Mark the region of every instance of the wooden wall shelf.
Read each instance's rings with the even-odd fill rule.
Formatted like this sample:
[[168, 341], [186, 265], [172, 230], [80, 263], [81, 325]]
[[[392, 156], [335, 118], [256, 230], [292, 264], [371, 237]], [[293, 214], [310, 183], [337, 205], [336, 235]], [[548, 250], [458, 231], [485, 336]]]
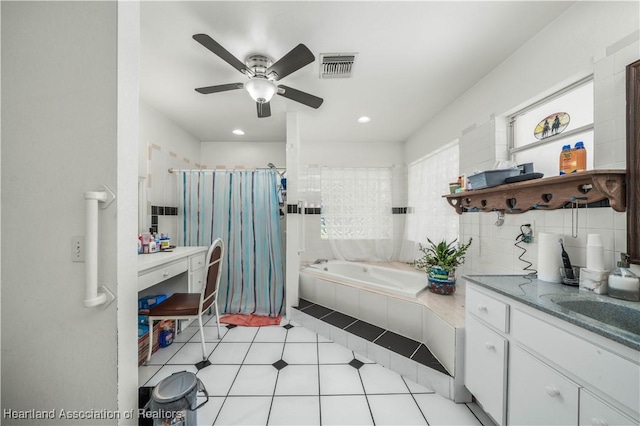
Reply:
[[513, 214], [523, 213], [532, 209], [547, 210], [552, 210], [561, 208], [568, 203], [586, 204], [609, 199], [611, 207], [618, 212], [624, 212], [626, 208], [626, 170], [593, 170], [572, 174], [538, 179], [477, 190], [472, 190], [443, 196], [459, 215], [466, 211], [479, 211], [483, 212], [500, 211]]

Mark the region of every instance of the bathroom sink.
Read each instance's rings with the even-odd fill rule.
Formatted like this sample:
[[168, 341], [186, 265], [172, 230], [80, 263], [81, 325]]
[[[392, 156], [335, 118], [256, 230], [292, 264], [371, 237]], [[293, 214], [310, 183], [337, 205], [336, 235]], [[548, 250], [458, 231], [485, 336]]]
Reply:
[[640, 335], [640, 309], [635, 309], [631, 307], [601, 300], [597, 300], [576, 299], [574, 300], [567, 300], [553, 301], [558, 305], [566, 309], [609, 325], [616, 327], [634, 334]]

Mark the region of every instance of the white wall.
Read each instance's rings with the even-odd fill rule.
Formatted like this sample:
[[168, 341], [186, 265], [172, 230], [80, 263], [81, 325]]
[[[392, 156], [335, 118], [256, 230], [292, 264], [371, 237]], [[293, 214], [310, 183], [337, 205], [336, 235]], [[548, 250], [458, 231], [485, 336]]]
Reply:
[[286, 164], [286, 157], [285, 142], [246, 142], [240, 141], [220, 142], [201, 142], [201, 162], [205, 168], [214, 168], [219, 167], [231, 169], [235, 168], [239, 166], [249, 169], [256, 168], [266, 168], [268, 163], [272, 163], [279, 168], [284, 168]]
[[[460, 136], [460, 173], [491, 169], [495, 160], [507, 158], [505, 116], [585, 76], [594, 75], [595, 89], [595, 141], [594, 156], [596, 168], [625, 168], [625, 89], [624, 66], [640, 58], [639, 6], [638, 2], [578, 2], [478, 83], [415, 133], [405, 144], [405, 158], [407, 162], [433, 150], [443, 142]], [[526, 264], [517, 259], [522, 251], [513, 246], [521, 224], [534, 222], [535, 232], [557, 232], [565, 235], [565, 244], [574, 264], [585, 265], [586, 234], [599, 232], [604, 238], [608, 267], [613, 268], [619, 252], [626, 250], [626, 221], [624, 213], [618, 213], [609, 208], [579, 211], [577, 238], [571, 238], [572, 220], [570, 211], [533, 212], [517, 215], [507, 215], [503, 227], [495, 227], [496, 215], [492, 213], [474, 213], [461, 215], [461, 239], [474, 238], [463, 273], [520, 273]], [[527, 253], [522, 257], [536, 264], [538, 247], [535, 243], [526, 246]], [[547, 61], [541, 52], [550, 52]]]
[[[160, 206], [177, 207], [177, 197], [176, 174], [167, 173], [169, 168], [186, 169], [195, 169], [200, 168], [200, 141], [153, 107], [141, 100], [140, 105], [140, 123], [139, 168], [138, 172], [140, 177], [144, 177], [147, 194], [147, 205], [144, 213], [146, 225], [139, 232], [147, 232], [151, 223], [151, 206]], [[159, 222], [158, 232], [167, 233], [171, 236], [177, 235], [177, 216], [158, 216]]]
[[[106, 308], [83, 308], [84, 288], [84, 263], [71, 263], [69, 248], [71, 237], [84, 234], [84, 193], [103, 184], [123, 192], [118, 200], [108, 208], [100, 211], [99, 282], [115, 291], [119, 284], [128, 285], [136, 281], [135, 270], [119, 270], [118, 260], [129, 246], [119, 247], [127, 221], [135, 223], [135, 207], [124, 206], [135, 196], [135, 183], [118, 181], [118, 138], [128, 134], [126, 126], [118, 129], [118, 4], [114, 2], [2, 2], [2, 202], [2, 383], [2, 410], [117, 410], [118, 406], [118, 363], [124, 368], [131, 365], [136, 343], [129, 340], [130, 359], [118, 359], [117, 321], [120, 299]], [[60, 419], [18, 421], [4, 417], [3, 424], [116, 424], [108, 420], [97, 421]], [[120, 398], [122, 408], [134, 408], [136, 401]], [[130, 170], [135, 170], [135, 156], [131, 156]], [[135, 396], [135, 388], [121, 391]], [[127, 217], [126, 209], [134, 212], [132, 217]], [[136, 144], [134, 134], [128, 141]]]

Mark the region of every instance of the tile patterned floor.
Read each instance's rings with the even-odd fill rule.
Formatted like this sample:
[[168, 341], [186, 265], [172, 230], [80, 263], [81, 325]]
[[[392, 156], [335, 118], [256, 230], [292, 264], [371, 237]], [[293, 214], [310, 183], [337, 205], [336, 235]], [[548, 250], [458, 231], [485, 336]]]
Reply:
[[179, 334], [171, 346], [161, 349], [153, 355], [148, 366], [139, 366], [139, 381], [142, 393], [147, 392], [161, 380], [177, 371], [192, 371], [202, 380], [210, 396], [209, 401], [197, 411], [198, 425], [482, 425], [467, 404], [456, 404], [413, 382], [343, 347], [296, 324], [284, 320], [280, 326], [222, 328], [223, 336], [218, 340], [215, 318], [208, 317], [205, 327], [205, 340], [211, 365], [198, 371], [195, 365], [202, 357], [198, 327], [194, 323]]

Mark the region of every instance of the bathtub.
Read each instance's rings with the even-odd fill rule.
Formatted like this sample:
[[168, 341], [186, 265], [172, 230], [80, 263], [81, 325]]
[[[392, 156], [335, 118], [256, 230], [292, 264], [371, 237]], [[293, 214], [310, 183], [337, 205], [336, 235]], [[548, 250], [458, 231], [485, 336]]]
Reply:
[[427, 288], [427, 277], [425, 273], [417, 271], [409, 271], [364, 263], [335, 260], [331, 260], [323, 263], [310, 265], [302, 270], [334, 282], [350, 284], [367, 289], [373, 289], [391, 295], [399, 295], [414, 298]]

